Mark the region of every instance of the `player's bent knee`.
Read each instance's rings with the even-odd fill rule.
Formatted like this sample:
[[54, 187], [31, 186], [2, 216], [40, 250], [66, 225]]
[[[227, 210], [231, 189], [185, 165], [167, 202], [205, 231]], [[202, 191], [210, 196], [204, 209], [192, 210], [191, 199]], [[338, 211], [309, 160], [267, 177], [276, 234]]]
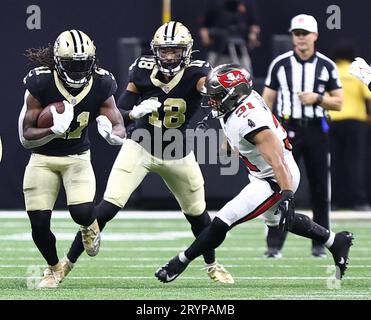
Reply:
[[88, 203], [83, 203], [75, 205], [69, 205], [68, 207], [72, 218], [77, 224], [85, 226], [89, 226], [94, 220], [95, 218], [94, 207], [94, 203], [92, 202], [86, 202]]
[[182, 211], [186, 214], [190, 216], [198, 216], [202, 215], [206, 208], [206, 203], [204, 200], [200, 200], [193, 203], [185, 204], [187, 205], [182, 205]]

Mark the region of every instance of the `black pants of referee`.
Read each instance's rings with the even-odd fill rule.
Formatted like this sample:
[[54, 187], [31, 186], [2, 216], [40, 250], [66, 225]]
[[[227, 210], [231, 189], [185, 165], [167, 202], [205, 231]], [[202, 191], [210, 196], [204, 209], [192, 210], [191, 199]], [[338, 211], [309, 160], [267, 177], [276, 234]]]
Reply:
[[[303, 157], [311, 195], [311, 202], [313, 213], [313, 221], [328, 229], [329, 227], [329, 217], [330, 201], [329, 197], [330, 179], [330, 167], [329, 139], [327, 129], [324, 130], [320, 120], [312, 123], [308, 123], [304, 126], [297, 124], [283, 124], [288, 134], [289, 139], [293, 147], [293, 156], [298, 164]], [[281, 250], [286, 237], [286, 233], [269, 230], [267, 240], [268, 248], [274, 248]], [[322, 245], [313, 241], [312, 247], [319, 247]]]

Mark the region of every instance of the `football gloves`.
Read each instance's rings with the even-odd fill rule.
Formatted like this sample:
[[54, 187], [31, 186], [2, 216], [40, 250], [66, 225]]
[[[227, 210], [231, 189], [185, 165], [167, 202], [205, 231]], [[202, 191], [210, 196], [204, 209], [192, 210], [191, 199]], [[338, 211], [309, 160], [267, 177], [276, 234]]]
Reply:
[[135, 120], [140, 118], [149, 113], [151, 113], [158, 110], [157, 109], [161, 106], [161, 103], [153, 99], [148, 99], [143, 101], [138, 105], [133, 107], [133, 108], [130, 112], [130, 117]]
[[63, 113], [58, 113], [56, 110], [55, 106], [51, 106], [51, 111], [53, 118], [53, 126], [50, 128], [53, 133], [59, 136], [66, 132], [69, 128], [74, 116], [73, 106], [74, 105], [65, 100], [63, 103], [65, 108]]
[[97, 126], [98, 131], [103, 138], [111, 145], [122, 145], [124, 141], [124, 139], [116, 135], [112, 134], [112, 124], [110, 120], [105, 116], [101, 115], [96, 118]]
[[281, 198], [280, 203], [277, 210], [276, 209], [275, 215], [279, 214], [281, 215], [279, 223], [279, 229], [285, 231], [289, 231], [291, 228], [294, 221], [295, 214], [294, 193], [290, 190], [282, 190], [281, 193]]
[[354, 76], [360, 80], [367, 86], [370, 84], [371, 80], [371, 68], [368, 64], [363, 58], [357, 57], [352, 63], [349, 68], [349, 73]]

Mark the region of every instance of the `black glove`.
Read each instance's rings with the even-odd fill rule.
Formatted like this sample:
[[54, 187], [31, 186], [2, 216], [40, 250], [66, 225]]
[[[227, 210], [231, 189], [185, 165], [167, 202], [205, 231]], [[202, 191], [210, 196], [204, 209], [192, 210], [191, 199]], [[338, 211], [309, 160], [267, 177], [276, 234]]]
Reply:
[[290, 190], [282, 190], [281, 193], [282, 199], [281, 197], [280, 203], [276, 212], [275, 211], [275, 215], [280, 214], [281, 214], [279, 225], [279, 229], [284, 231], [288, 231], [291, 229], [294, 219], [295, 214], [294, 193]]

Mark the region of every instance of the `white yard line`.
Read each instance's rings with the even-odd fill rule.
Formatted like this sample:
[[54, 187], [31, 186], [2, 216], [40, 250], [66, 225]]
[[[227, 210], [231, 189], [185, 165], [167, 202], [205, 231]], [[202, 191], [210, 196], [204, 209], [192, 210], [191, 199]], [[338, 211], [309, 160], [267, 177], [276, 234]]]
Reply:
[[[153, 257], [102, 257], [98, 256], [99, 261], [162, 261], [165, 259], [162, 257], [155, 256]], [[266, 258], [252, 257], [223, 257], [223, 261], [263, 261], [267, 262], [271, 261]], [[42, 258], [34, 257], [0, 257], [0, 261], [12, 261], [16, 260], [23, 261], [42, 261]], [[311, 257], [288, 257], [290, 258], [285, 258], [279, 261], [285, 262], [292, 261], [311, 260], [318, 259]], [[371, 261], [371, 258], [359, 257], [355, 257], [351, 256], [351, 261]], [[92, 258], [79, 257], [79, 261], [92, 261]], [[325, 260], [319, 259], [318, 261], [327, 261]]]
[[[116, 219], [184, 219], [184, 215], [179, 211], [124, 211], [119, 212], [115, 218]], [[352, 219], [371, 220], [371, 211], [362, 212], [348, 211], [334, 211], [330, 213], [331, 219], [337, 219], [341, 220], [348, 219]], [[24, 211], [0, 211], [0, 218], [11, 218], [28, 219], [27, 213]], [[70, 218], [69, 212], [64, 210], [60, 211], [53, 211], [53, 219], [63, 219]], [[309, 216], [313, 214], [308, 210], [299, 210], [300, 212]], [[216, 211], [208, 211], [212, 216], [215, 215]], [[262, 217], [257, 217], [260, 219]]]

